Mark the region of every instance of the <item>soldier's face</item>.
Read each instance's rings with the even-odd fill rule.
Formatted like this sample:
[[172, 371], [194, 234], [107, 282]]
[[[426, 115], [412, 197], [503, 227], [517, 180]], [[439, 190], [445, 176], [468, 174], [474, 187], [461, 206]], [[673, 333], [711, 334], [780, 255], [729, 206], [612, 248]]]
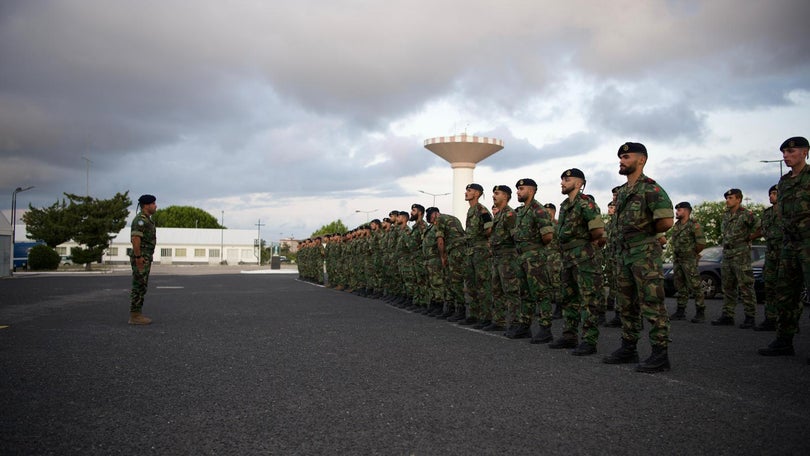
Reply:
[[574, 191], [576, 187], [576, 183], [575, 178], [569, 177], [563, 177], [561, 180], [561, 193], [567, 195]]
[[773, 191], [769, 193], [769, 200], [772, 205], [777, 203], [778, 192], [777, 191]]
[[619, 171], [619, 175], [630, 175], [636, 172], [639, 166], [644, 164], [642, 163], [643, 156], [642, 154], [632, 153], [624, 153], [618, 157], [620, 162]]
[[505, 206], [508, 201], [507, 193], [500, 190], [496, 190], [498, 191], [493, 192], [493, 202], [496, 207], [501, 207]]
[[156, 211], [157, 207], [156, 202], [154, 202], [149, 204], [143, 205], [141, 207], [143, 212], [149, 216], [153, 215]]
[[687, 209], [683, 208], [677, 208], [676, 211], [676, 219], [679, 220], [686, 218], [688, 211]]
[[739, 206], [741, 202], [741, 198], [740, 196], [736, 194], [731, 194], [733, 195], [730, 195], [725, 198], [726, 202], [726, 207], [730, 209], [734, 209]]
[[793, 167], [803, 162], [807, 159], [808, 153], [808, 148], [787, 148], [782, 151], [783, 155], [783, 159], [785, 163], [788, 167]]
[[530, 200], [534, 193], [534, 187], [528, 186], [517, 186], [517, 192], [518, 201], [522, 203]]
[[477, 195], [477, 191], [471, 188], [467, 188], [465, 191], [465, 201], [470, 201], [475, 200]]
[[608, 215], [614, 215], [615, 213], [615, 206], [613, 205], [609, 205], [608, 208]]

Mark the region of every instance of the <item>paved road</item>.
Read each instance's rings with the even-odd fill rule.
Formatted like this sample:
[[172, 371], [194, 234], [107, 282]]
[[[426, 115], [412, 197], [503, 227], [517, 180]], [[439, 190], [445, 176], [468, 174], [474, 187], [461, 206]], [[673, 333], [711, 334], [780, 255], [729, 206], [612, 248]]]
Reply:
[[[634, 373], [631, 366], [602, 365], [600, 357], [619, 345], [618, 329], [604, 329], [597, 356], [582, 358], [417, 315], [370, 300], [297, 281], [295, 275], [157, 275], [152, 278], [145, 311], [156, 322], [147, 328], [126, 326], [129, 278], [124, 274], [69, 277], [33, 276], [0, 281], [0, 333], [0, 446], [2, 454], [460, 454], [808, 454], [810, 421], [810, 343], [805, 336], [796, 338], [797, 357], [772, 359], [758, 356], [754, 351], [770, 342], [773, 334], [673, 322], [672, 372], [653, 375]], [[711, 315], [719, 309], [720, 301], [710, 301]], [[640, 345], [643, 357], [650, 351], [646, 341]], [[802, 319], [804, 334], [810, 330]]]

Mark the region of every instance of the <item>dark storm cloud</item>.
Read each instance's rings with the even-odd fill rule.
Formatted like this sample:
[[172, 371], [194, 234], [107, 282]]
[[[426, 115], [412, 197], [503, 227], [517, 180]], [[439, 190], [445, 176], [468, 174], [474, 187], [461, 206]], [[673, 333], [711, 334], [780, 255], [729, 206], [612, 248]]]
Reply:
[[596, 145], [596, 136], [583, 132], [576, 133], [554, 142], [537, 147], [524, 138], [520, 139], [515, 137], [508, 129], [501, 128], [490, 132], [483, 132], [481, 136], [498, 138], [504, 140], [504, 150], [483, 161], [483, 165], [492, 167], [496, 171], [508, 170], [534, 164], [540, 164], [547, 160], [562, 157], [570, 157], [574, 158], [578, 155], [586, 153]]

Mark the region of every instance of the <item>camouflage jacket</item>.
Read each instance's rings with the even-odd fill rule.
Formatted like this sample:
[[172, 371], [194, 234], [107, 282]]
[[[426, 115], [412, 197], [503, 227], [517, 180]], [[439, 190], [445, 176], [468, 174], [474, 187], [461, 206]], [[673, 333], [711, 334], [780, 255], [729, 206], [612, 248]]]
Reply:
[[778, 184], [778, 191], [777, 206], [783, 225], [784, 236], [791, 242], [810, 240], [810, 166], [806, 165], [797, 177], [791, 177], [789, 172], [781, 178]]
[[494, 216], [492, 232], [489, 241], [492, 252], [496, 255], [512, 254], [516, 255], [515, 243], [511, 233], [516, 225], [516, 213], [511, 207], [507, 205]]
[[616, 241], [617, 255], [626, 263], [637, 261], [639, 256], [647, 256], [649, 245], [661, 247], [658, 241], [659, 234], [655, 230], [655, 222], [660, 219], [674, 218], [674, 212], [673, 205], [666, 191], [662, 188], [652, 179], [642, 174], [631, 188], [626, 182], [618, 190], [615, 215], [616, 219]]
[[413, 225], [408, 236], [408, 244], [414, 258], [421, 259], [423, 258], [422, 246], [425, 233], [427, 229], [427, 224], [421, 219], [416, 222]]
[[447, 251], [463, 246], [466, 240], [464, 230], [459, 219], [452, 215], [440, 213], [434, 224], [435, 236], [443, 238], [446, 251]]
[[142, 212], [138, 212], [131, 225], [131, 236], [137, 236], [141, 238], [141, 255], [153, 256], [156, 244], [156, 225], [151, 219]]
[[429, 225], [425, 230], [422, 241], [422, 248], [423, 258], [426, 260], [439, 258], [439, 254], [435, 225]]
[[721, 233], [724, 259], [729, 259], [737, 257], [749, 257], [751, 241], [749, 237], [760, 228], [760, 221], [752, 211], [744, 207], [740, 206], [736, 212], [728, 210], [724, 212], [721, 224]]
[[534, 250], [546, 250], [546, 246], [542, 241], [542, 237], [547, 234], [554, 233], [554, 227], [551, 219], [544, 207], [533, 198], [531, 201], [516, 209], [516, 226], [512, 231], [512, 235], [518, 251], [523, 252]]
[[604, 228], [604, 223], [601, 217], [601, 213], [599, 208], [592, 197], [583, 193], [580, 193], [574, 197], [573, 201], [567, 198], [560, 204], [560, 214], [557, 229], [557, 233], [561, 250], [563, 251], [583, 245], [591, 241], [591, 236], [590, 231], [599, 228]]
[[674, 256], [679, 259], [691, 259], [696, 258], [697, 254], [696, 249], [698, 245], [706, 245], [706, 240], [701, 225], [695, 219], [690, 218], [682, 223], [679, 221], [675, 223], [669, 232], [669, 242], [672, 246]]
[[777, 252], [781, 249], [783, 241], [783, 227], [779, 218], [779, 214], [775, 206], [772, 206], [764, 209], [761, 221], [762, 230], [766, 243], [767, 252]]
[[486, 247], [488, 238], [487, 234], [487, 230], [491, 228], [493, 224], [493, 219], [490, 211], [480, 202], [468, 209], [465, 226], [465, 235], [468, 246], [482, 246]]

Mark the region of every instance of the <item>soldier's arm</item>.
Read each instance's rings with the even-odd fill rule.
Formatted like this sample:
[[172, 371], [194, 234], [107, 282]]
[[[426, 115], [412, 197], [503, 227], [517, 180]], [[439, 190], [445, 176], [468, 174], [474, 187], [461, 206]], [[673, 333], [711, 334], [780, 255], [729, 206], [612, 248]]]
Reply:
[[655, 229], [657, 233], [663, 233], [669, 230], [673, 226], [674, 222], [674, 217], [669, 217], [665, 218], [655, 219]]
[[590, 230], [591, 242], [596, 243], [599, 247], [603, 247], [606, 243], [606, 235], [605, 237], [604, 227], [595, 228]]

